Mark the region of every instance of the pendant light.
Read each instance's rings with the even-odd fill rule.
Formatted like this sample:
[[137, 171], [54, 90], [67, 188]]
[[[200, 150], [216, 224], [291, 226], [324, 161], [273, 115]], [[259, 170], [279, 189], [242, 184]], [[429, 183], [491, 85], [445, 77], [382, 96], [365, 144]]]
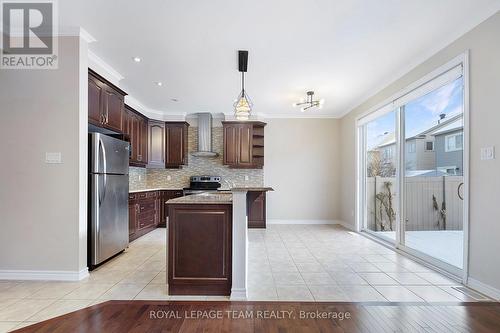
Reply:
[[234, 109], [235, 118], [238, 120], [249, 120], [253, 104], [251, 100], [245, 90], [244, 81], [244, 76], [247, 71], [248, 57], [248, 51], [239, 50], [238, 53], [239, 72], [241, 72], [242, 81], [242, 89], [237, 99], [233, 105]]

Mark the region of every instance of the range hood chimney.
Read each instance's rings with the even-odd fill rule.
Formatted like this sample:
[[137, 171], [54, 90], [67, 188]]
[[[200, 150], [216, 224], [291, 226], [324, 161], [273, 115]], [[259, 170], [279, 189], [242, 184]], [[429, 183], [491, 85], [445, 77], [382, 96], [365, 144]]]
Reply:
[[211, 113], [198, 113], [198, 150], [192, 153], [192, 156], [201, 157], [216, 157], [220, 154], [212, 151], [212, 117]]

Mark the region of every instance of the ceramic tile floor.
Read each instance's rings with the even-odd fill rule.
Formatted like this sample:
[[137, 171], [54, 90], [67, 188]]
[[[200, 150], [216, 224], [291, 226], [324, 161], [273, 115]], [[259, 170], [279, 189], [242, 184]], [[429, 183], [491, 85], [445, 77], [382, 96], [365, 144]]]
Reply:
[[253, 229], [249, 230], [249, 300], [298, 300], [369, 302], [373, 301], [420, 302], [454, 302], [475, 300], [451, 288], [460, 284], [359, 234], [351, 232], [341, 226], [327, 225], [271, 225], [265, 230]]
[[[474, 300], [452, 288], [457, 283], [379, 244], [339, 226], [325, 225], [271, 225], [265, 230], [249, 229], [249, 300], [344, 301], [453, 302]], [[227, 300], [227, 297], [182, 297], [168, 296], [166, 285], [166, 229], [158, 229], [133, 242], [124, 253], [91, 273], [87, 280], [76, 282], [0, 281], [0, 332], [4, 332], [73, 311], [108, 300], [191, 300]]]

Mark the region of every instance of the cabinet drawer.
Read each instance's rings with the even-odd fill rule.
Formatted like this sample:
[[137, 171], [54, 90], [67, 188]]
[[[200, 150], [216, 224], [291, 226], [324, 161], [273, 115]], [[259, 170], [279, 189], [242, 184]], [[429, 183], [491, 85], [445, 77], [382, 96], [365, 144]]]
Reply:
[[153, 201], [145, 201], [139, 203], [139, 213], [150, 212], [154, 212], [156, 207], [155, 206], [155, 202]]
[[143, 199], [147, 198], [147, 192], [139, 192], [141, 193], [137, 193], [137, 198], [139, 199]]
[[154, 225], [155, 222], [154, 213], [153, 216], [148, 217], [140, 218], [138, 222], [138, 229], [141, 229], [149, 227]]
[[128, 199], [131, 200], [136, 200], [137, 196], [136, 193], [129, 193]]
[[154, 198], [158, 197], [158, 192], [156, 191], [152, 192], [147, 192], [146, 195], [147, 193], [147, 198]]

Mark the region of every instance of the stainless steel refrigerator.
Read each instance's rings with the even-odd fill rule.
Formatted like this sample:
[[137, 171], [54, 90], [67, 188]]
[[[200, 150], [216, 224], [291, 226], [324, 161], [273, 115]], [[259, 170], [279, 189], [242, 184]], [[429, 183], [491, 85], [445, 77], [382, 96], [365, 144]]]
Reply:
[[128, 209], [128, 201], [129, 179], [128, 173], [129, 153], [129, 143], [100, 133], [89, 133], [89, 252], [89, 266], [92, 268], [125, 249], [128, 245], [129, 234]]

